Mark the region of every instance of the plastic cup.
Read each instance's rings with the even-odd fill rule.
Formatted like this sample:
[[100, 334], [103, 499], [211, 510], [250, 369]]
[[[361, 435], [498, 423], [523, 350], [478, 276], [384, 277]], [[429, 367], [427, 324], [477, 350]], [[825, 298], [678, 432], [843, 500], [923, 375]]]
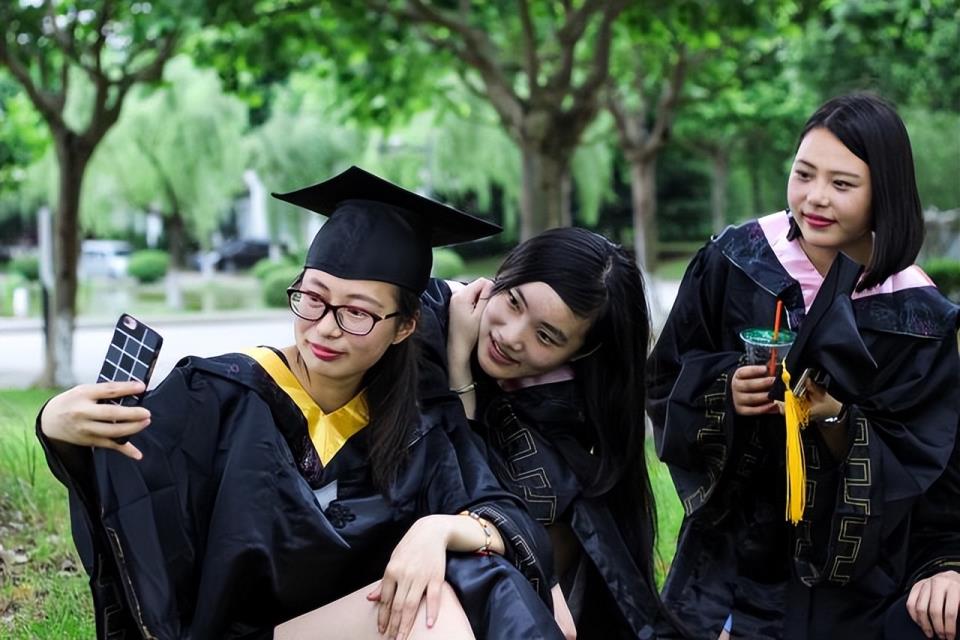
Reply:
[[749, 328], [740, 332], [740, 336], [744, 344], [747, 364], [756, 365], [768, 365], [771, 360], [771, 354], [775, 349], [776, 353], [773, 359], [776, 364], [780, 363], [787, 354], [796, 337], [796, 333], [788, 330], [780, 330], [775, 341], [773, 329], [757, 328]]

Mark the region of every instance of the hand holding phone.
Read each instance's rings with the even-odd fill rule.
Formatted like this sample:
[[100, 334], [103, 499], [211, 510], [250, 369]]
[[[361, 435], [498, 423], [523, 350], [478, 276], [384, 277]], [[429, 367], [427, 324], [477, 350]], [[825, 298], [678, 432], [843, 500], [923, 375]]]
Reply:
[[807, 391], [807, 382], [811, 381], [820, 386], [826, 386], [829, 381], [829, 375], [818, 369], [810, 368], [806, 368], [803, 372], [793, 387], [793, 394], [798, 398], [804, 397]]
[[[142, 381], [146, 389], [156, 363], [163, 340], [160, 334], [128, 314], [123, 314], [118, 320], [99, 375], [97, 382], [115, 382]], [[124, 406], [138, 406], [143, 398], [143, 393], [134, 395], [99, 401]], [[117, 438], [116, 441], [121, 444], [126, 442], [127, 438]]]

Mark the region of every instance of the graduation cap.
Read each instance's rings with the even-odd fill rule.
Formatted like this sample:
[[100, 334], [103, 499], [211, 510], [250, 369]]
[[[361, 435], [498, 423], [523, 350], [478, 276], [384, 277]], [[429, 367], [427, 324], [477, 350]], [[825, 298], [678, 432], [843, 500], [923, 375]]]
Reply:
[[479, 239], [500, 232], [500, 227], [405, 189], [355, 166], [319, 184], [287, 193], [271, 195], [279, 199], [330, 217], [312, 241], [305, 260], [305, 268], [319, 269], [339, 278], [384, 281], [420, 293], [427, 287], [432, 265], [432, 247]]

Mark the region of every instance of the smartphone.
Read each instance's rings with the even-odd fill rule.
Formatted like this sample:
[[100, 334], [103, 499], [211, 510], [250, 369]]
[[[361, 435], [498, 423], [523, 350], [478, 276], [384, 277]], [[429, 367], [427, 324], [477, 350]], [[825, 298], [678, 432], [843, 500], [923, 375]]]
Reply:
[[[97, 382], [115, 382], [138, 381], [148, 384], [157, 360], [163, 340], [159, 333], [128, 314], [122, 314], [118, 320], [99, 375]], [[128, 406], [138, 406], [143, 398], [143, 393], [120, 398], [104, 400], [100, 402]], [[122, 445], [128, 438], [119, 438], [115, 440]]]
[[807, 381], [810, 380], [821, 386], [826, 386], [829, 382], [829, 375], [817, 369], [811, 368], [806, 368], [803, 372], [793, 388], [794, 395], [798, 398], [802, 398], [805, 394], [807, 390]]

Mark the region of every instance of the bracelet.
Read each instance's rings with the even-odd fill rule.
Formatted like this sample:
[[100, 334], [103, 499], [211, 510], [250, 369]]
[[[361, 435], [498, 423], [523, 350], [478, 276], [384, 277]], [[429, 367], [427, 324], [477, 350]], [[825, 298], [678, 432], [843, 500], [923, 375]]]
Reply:
[[476, 381], [473, 381], [459, 388], [453, 389], [452, 387], [450, 390], [458, 395], [462, 395], [470, 392], [474, 390], [477, 385]]
[[839, 413], [835, 416], [824, 418], [820, 420], [821, 423], [831, 427], [839, 425], [845, 422], [847, 417], [847, 409], [846, 405], [843, 405]]
[[470, 517], [474, 520], [481, 526], [484, 537], [484, 543], [473, 552], [480, 555], [488, 555], [491, 553], [489, 549], [492, 542], [492, 535], [488, 523], [480, 517], [480, 515], [472, 511], [462, 511], [459, 515]]

